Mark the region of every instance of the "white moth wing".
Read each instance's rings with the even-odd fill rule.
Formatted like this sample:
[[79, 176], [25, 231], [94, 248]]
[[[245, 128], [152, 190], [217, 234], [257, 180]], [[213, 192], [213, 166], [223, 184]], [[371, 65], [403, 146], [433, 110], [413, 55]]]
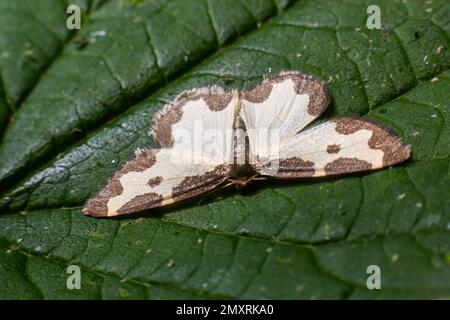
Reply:
[[181, 200], [186, 199], [211, 190], [224, 181], [229, 174], [231, 161], [233, 160], [233, 127], [234, 115], [237, 104], [237, 94], [233, 92], [226, 92], [219, 88], [211, 88], [194, 90], [182, 93], [173, 103], [167, 106], [156, 116], [152, 130], [152, 135], [161, 145], [162, 149], [149, 149], [137, 150], [135, 158], [127, 162], [108, 182], [98, 195], [88, 201], [84, 209], [85, 214], [99, 216], [113, 216], [125, 214], [165, 205]]
[[231, 164], [233, 159], [233, 125], [238, 104], [238, 97], [237, 92], [233, 91], [228, 92], [218, 87], [211, 87], [192, 90], [184, 92], [177, 97], [174, 102], [164, 108], [160, 113], [156, 115], [151, 133], [156, 140], [164, 147], [173, 147], [174, 151], [186, 161], [203, 161], [209, 164]]
[[270, 150], [275, 144], [282, 143], [292, 137], [320, 115], [329, 103], [328, 94], [322, 82], [309, 76], [306, 76], [296, 72], [283, 72], [266, 80], [254, 88], [243, 93], [242, 97], [240, 115], [245, 124], [249, 142], [250, 163], [255, 163], [258, 159], [270, 157]]
[[181, 158], [173, 158], [173, 151], [170, 147], [161, 149], [148, 149], [140, 150], [134, 159], [126, 163], [108, 182], [104, 189], [95, 197], [88, 201], [83, 212], [87, 214], [97, 216], [115, 216], [144, 210], [169, 204], [201, 194], [214, 188], [222, 182], [227, 177], [229, 170], [228, 165], [208, 165], [204, 163], [187, 163]]
[[[377, 169], [401, 162], [409, 158], [411, 148], [392, 132], [381, 125], [371, 121], [350, 117], [341, 117], [323, 123], [302, 132], [281, 143], [277, 157], [271, 158], [269, 162], [256, 164], [256, 168], [261, 174], [285, 178], [308, 177], [315, 177]], [[271, 150], [272, 154], [277, 153]]]

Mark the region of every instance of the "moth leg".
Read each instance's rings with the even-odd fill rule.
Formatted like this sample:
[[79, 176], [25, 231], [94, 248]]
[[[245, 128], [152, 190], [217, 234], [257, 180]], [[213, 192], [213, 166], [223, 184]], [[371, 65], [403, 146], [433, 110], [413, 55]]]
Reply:
[[[199, 201], [198, 200], [198, 205], [201, 205], [206, 197], [230, 185], [232, 184], [230, 183], [228, 183], [228, 184], [217, 189], [213, 189], [203, 194]], [[220, 185], [224, 182], [230, 178], [227, 177], [225, 177], [217, 184]]]
[[261, 174], [257, 173], [252, 176], [248, 177], [239, 177], [235, 179], [228, 178], [228, 179], [230, 182], [226, 185], [223, 187], [229, 187], [227, 186], [233, 185], [237, 188], [235, 189], [242, 189], [248, 186], [252, 181], [261, 180], [265, 180], [268, 178], [259, 175]]

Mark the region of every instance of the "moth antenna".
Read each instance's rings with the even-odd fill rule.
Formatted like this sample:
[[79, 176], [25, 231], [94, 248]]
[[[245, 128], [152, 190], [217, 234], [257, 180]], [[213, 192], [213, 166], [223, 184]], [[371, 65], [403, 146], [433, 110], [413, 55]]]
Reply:
[[228, 187], [236, 183], [236, 181], [231, 179], [227, 179], [231, 181], [232, 182], [229, 182], [226, 184], [220, 187], [220, 189], [223, 189]]
[[[206, 197], [215, 192], [219, 192], [218, 191], [233, 184], [233, 182], [220, 187], [219, 189], [213, 189], [203, 194], [198, 203], [198, 205], [202, 204], [202, 203]], [[219, 183], [222, 183], [228, 179], [230, 179], [226, 177]]]

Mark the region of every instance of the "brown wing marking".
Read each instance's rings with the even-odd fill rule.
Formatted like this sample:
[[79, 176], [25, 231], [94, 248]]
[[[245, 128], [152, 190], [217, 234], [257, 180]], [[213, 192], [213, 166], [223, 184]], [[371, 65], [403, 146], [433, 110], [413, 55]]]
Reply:
[[326, 87], [322, 81], [315, 77], [294, 71], [285, 71], [270, 77], [253, 88], [242, 93], [243, 100], [244, 99], [254, 103], [261, 103], [268, 99], [273, 87], [273, 84], [281, 82], [290, 78], [295, 84], [295, 90], [296, 94], [309, 94], [310, 102], [308, 106], [308, 113], [312, 116], [318, 116], [324, 111], [330, 102], [330, 96]]

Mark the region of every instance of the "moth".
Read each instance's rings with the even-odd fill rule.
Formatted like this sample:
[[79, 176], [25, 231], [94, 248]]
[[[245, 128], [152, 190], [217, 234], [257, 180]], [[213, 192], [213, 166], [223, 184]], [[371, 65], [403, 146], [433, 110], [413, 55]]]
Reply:
[[315, 77], [292, 71], [285, 71], [267, 78], [261, 83], [245, 91], [232, 90], [228, 91], [215, 86], [184, 91], [154, 117], [151, 135], [161, 148], [155, 149], [138, 149], [134, 158], [126, 163], [112, 176], [103, 189], [86, 203], [84, 213], [94, 216], [109, 217], [131, 213], [166, 205], [202, 194], [224, 185], [234, 185], [239, 188], [244, 187], [253, 180], [273, 178], [284, 179], [311, 178], [378, 169], [400, 163], [410, 157], [410, 147], [386, 127], [370, 120], [354, 117], [337, 117], [313, 126], [306, 126], [322, 114], [331, 101], [324, 83]]

